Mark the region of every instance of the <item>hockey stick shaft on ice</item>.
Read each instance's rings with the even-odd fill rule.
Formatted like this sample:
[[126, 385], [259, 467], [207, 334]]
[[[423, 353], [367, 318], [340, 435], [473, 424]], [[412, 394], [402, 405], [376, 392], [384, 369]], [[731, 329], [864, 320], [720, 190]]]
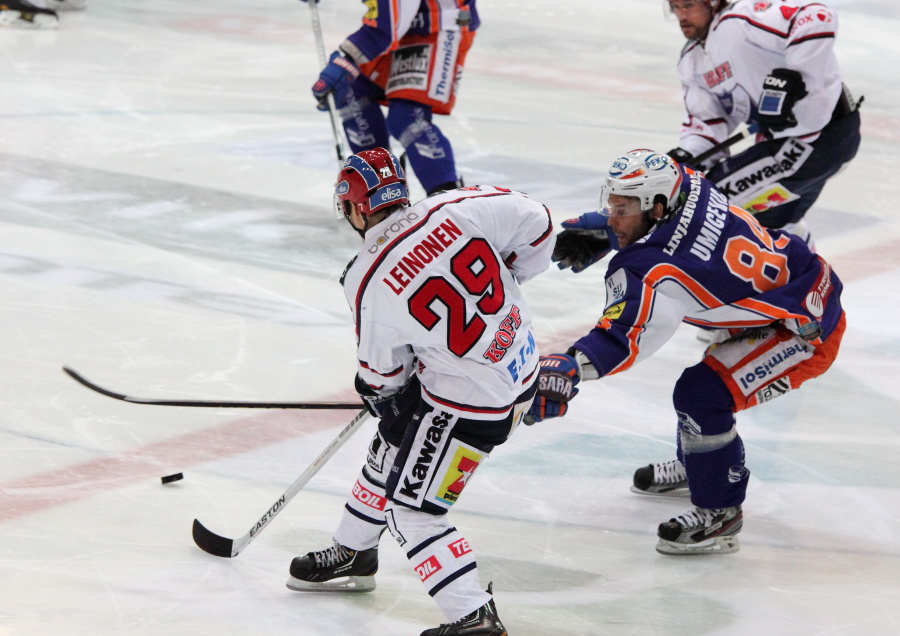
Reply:
[[[318, 0], [310, 0], [306, 3], [309, 5], [312, 25], [315, 38], [320, 68], [324, 69], [327, 63], [323, 35], [318, 10]], [[328, 110], [333, 134], [335, 142], [335, 148], [339, 164], [343, 165], [345, 157], [343, 146], [343, 141], [338, 127], [336, 113], [337, 111], [333, 94], [329, 93], [327, 97]]]
[[288, 489], [272, 504], [247, 533], [238, 539], [230, 539], [216, 534], [207, 529], [199, 520], [195, 519], [193, 523], [192, 534], [194, 541], [199, 548], [212, 555], [224, 558], [232, 558], [236, 556], [266, 528], [271, 522], [310, 480], [360, 427], [366, 420], [369, 413], [363, 408], [356, 416], [338, 435]]
[[179, 400], [144, 398], [129, 396], [106, 389], [88, 380], [71, 368], [64, 366], [63, 371], [80, 384], [96, 392], [111, 398], [136, 404], [162, 406], [201, 407], [214, 408], [243, 408], [266, 409], [319, 409], [323, 410], [332, 409], [360, 409], [363, 405], [358, 402], [349, 403], [339, 402], [265, 402], [198, 400]]

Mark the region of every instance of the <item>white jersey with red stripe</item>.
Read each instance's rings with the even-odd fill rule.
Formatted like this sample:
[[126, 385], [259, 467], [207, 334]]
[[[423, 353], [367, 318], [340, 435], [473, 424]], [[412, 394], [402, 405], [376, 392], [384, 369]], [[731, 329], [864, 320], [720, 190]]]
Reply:
[[777, 67], [801, 72], [808, 94], [793, 106], [798, 125], [774, 134], [774, 138], [797, 137], [812, 142], [830, 120], [842, 90], [840, 71], [833, 49], [838, 27], [837, 12], [820, 3], [801, 0], [739, 0], [714, 16], [706, 42], [689, 41], [682, 52], [678, 67], [684, 93], [685, 117], [678, 146], [696, 156], [723, 141], [741, 124], [756, 122], [758, 101], [765, 77]]
[[356, 323], [360, 377], [380, 394], [389, 395], [400, 389], [414, 372], [419, 376], [424, 398], [438, 407], [445, 405], [464, 411], [472, 419], [499, 419], [507, 415], [516, 399], [534, 382], [539, 357], [532, 328], [532, 318], [519, 285], [547, 269], [555, 240], [548, 210], [522, 193], [488, 186], [475, 186], [439, 193], [393, 215], [367, 232], [361, 252], [345, 273], [342, 283]]
[[618, 251], [609, 264], [606, 277], [607, 301], [604, 315], [592, 331], [573, 345], [586, 355], [601, 376], [622, 371], [652, 354], [668, 341], [682, 321], [699, 326], [717, 328], [748, 328], [780, 322], [814, 346], [821, 344], [834, 330], [843, 315], [840, 302], [841, 282], [824, 260], [812, 252], [799, 237], [777, 230], [763, 228], [746, 210], [728, 204], [727, 198], [700, 174], [683, 167], [682, 205], [670, 220], [658, 225], [644, 238]]

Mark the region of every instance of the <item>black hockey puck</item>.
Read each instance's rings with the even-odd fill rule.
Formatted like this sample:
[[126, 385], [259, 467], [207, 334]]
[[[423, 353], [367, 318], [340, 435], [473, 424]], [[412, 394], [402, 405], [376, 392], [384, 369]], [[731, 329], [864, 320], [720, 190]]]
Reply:
[[162, 484], [166, 484], [181, 480], [183, 479], [183, 474], [179, 472], [171, 475], [163, 476], [161, 479]]

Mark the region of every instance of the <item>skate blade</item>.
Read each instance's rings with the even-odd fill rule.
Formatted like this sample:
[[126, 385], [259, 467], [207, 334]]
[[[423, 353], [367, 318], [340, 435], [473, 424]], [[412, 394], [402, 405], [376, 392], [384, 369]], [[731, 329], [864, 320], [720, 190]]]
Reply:
[[660, 554], [677, 556], [703, 554], [727, 554], [739, 551], [740, 547], [737, 536], [730, 536], [728, 537], [717, 537], [695, 544], [685, 544], [659, 539], [656, 550]]
[[352, 593], [365, 593], [374, 591], [376, 584], [374, 576], [350, 576], [323, 582], [310, 582], [290, 577], [285, 584], [287, 588], [294, 591], [311, 592]]
[[630, 488], [631, 492], [645, 496], [668, 498], [686, 498], [690, 497], [690, 492], [688, 488], [673, 488], [675, 489], [660, 492], [656, 492], [641, 490], [632, 485]]

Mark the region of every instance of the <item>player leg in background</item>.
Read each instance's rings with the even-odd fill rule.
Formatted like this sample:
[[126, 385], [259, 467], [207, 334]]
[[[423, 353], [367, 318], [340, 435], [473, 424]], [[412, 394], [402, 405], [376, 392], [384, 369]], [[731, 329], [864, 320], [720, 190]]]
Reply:
[[397, 139], [404, 149], [410, 165], [427, 194], [458, 187], [460, 183], [457, 175], [454, 157], [450, 142], [432, 121], [432, 110], [430, 106], [403, 99], [394, 99], [389, 102], [387, 121], [387, 127], [390, 135]]
[[731, 203], [750, 211], [764, 227], [782, 229], [797, 235], [812, 247], [812, 238], [803, 217], [817, 199], [828, 180], [839, 172], [856, 155], [860, 142], [860, 118], [858, 110], [836, 110], [834, 117], [814, 142], [807, 143], [795, 138], [779, 139], [761, 142], [718, 164], [708, 171], [707, 175], [729, 198]]
[[378, 147], [390, 149], [390, 142], [386, 121], [379, 100], [383, 94], [381, 88], [362, 74], [352, 84], [347, 96], [347, 103], [340, 108], [340, 115], [346, 136], [353, 154]]
[[47, 7], [39, 0], [32, 2], [25, 0], [4, 0], [0, 5], [0, 28], [4, 27], [24, 29], [56, 29], [58, 25], [58, 16], [55, 11]]

